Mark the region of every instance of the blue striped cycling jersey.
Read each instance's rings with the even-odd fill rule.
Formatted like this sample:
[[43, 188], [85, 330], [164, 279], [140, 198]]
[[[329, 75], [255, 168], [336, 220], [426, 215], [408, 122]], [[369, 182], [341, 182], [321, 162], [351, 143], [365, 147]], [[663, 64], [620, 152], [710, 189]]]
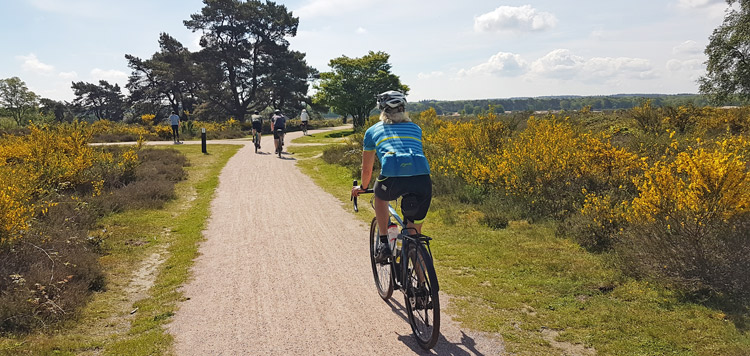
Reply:
[[422, 131], [419, 126], [411, 122], [388, 124], [380, 122], [367, 129], [364, 138], [364, 151], [375, 151], [381, 165], [380, 175], [388, 177], [400, 177], [430, 174], [429, 163], [424, 155], [422, 143]]

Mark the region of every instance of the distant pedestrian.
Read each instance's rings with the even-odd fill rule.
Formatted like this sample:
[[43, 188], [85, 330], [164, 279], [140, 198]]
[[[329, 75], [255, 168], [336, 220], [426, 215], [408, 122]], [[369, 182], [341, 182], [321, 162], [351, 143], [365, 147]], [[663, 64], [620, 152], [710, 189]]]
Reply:
[[303, 131], [304, 135], [307, 135], [308, 124], [309, 120], [309, 116], [306, 110], [307, 109], [302, 109], [300, 116], [301, 122], [301, 127]]
[[180, 118], [176, 113], [175, 111], [172, 111], [170, 117], [169, 116], [171, 126], [172, 128], [173, 140], [175, 144], [181, 143], [179, 140], [179, 134]]

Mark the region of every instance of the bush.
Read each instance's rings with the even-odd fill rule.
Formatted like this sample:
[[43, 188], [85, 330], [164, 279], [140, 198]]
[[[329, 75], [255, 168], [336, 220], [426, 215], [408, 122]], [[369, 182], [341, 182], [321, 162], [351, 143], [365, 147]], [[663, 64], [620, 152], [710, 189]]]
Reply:
[[624, 215], [624, 207], [621, 200], [613, 198], [611, 194], [600, 195], [596, 194], [587, 194], [582, 207], [577, 213], [573, 214], [559, 224], [557, 230], [557, 235], [569, 237], [576, 241], [583, 247], [590, 251], [597, 252], [609, 251], [621, 236], [621, 232], [627, 225]]
[[0, 318], [0, 332], [27, 332], [34, 329], [46, 327], [53, 323], [71, 316], [88, 299], [92, 292], [99, 290], [104, 286], [104, 276], [99, 265], [97, 247], [88, 242], [87, 232], [96, 218], [83, 202], [68, 198], [50, 208], [47, 214], [34, 221], [30, 230], [23, 239], [11, 245], [7, 244], [0, 248]]
[[[31, 136], [6, 139], [0, 147], [0, 185], [0, 217], [0, 303], [0, 332], [26, 332], [41, 328], [73, 316], [93, 292], [105, 288], [105, 281], [98, 259], [102, 250], [101, 240], [88, 235], [98, 217], [115, 211], [137, 208], [158, 208], [174, 196], [174, 183], [187, 177], [183, 167], [187, 165], [186, 158], [174, 149], [163, 150], [151, 149], [136, 152], [129, 148], [108, 147], [94, 149], [84, 140], [75, 140], [76, 136], [63, 130], [59, 132], [42, 130], [32, 127]], [[33, 152], [47, 152], [38, 157]]]
[[618, 250], [625, 258], [626, 263], [635, 271], [659, 278], [660, 277], [689, 290], [706, 289], [732, 295], [747, 295], [750, 291], [750, 238], [746, 235], [750, 224], [750, 173], [747, 168], [750, 162], [747, 151], [750, 143], [742, 138], [732, 138], [709, 145], [692, 148], [678, 154], [673, 162], [657, 162], [650, 166], [638, 183], [639, 196], [634, 199], [626, 216], [628, 225]]

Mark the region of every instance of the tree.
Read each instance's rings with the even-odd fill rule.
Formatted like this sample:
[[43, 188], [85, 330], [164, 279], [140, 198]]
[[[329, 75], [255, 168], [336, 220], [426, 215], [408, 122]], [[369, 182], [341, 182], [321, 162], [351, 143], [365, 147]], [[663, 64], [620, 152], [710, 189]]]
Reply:
[[19, 77], [13, 77], [0, 80], [0, 104], [8, 111], [19, 126], [22, 126], [28, 115], [36, 110], [38, 101], [38, 96], [27, 88], [26, 84]]
[[126, 86], [131, 94], [130, 98], [133, 103], [140, 106], [153, 106], [160, 107], [166, 105], [173, 111], [184, 117], [184, 111], [192, 112], [196, 101], [195, 94], [198, 88], [198, 83], [195, 77], [195, 64], [192, 58], [192, 53], [178, 41], [166, 33], [161, 33], [159, 40], [160, 51], [154, 54], [151, 59], [144, 60], [126, 53], [125, 57], [128, 61], [128, 65], [133, 71]]
[[[276, 105], [284, 105], [301, 92], [303, 96], [307, 91], [306, 81], [303, 89], [300, 83], [309, 77], [308, 67], [304, 60], [304, 54], [289, 51], [289, 44], [286, 38], [295, 36], [298, 25], [298, 19], [282, 5], [277, 5], [273, 2], [227, 0], [204, 0], [205, 5], [199, 14], [194, 14], [184, 24], [193, 31], [203, 31], [200, 43], [202, 50], [195, 55], [200, 67], [198, 73], [203, 86], [199, 95], [213, 106], [218, 106], [237, 119], [243, 122], [247, 113], [254, 110], [262, 110], [274, 100]], [[280, 81], [275, 73], [284, 73], [293, 77]]]
[[83, 115], [93, 115], [98, 119], [108, 119], [114, 121], [119, 121], [123, 119], [125, 103], [121, 90], [118, 84], [112, 85], [104, 80], [100, 80], [98, 85], [92, 83], [82, 82], [72, 82], [72, 88], [76, 97], [73, 102], [80, 110]]
[[40, 114], [47, 116], [53, 116], [56, 122], [61, 122], [66, 121], [67, 106], [66, 103], [46, 98], [41, 98], [39, 102], [41, 107], [39, 108]]
[[[727, 0], [726, 2], [730, 5], [723, 22], [712, 34], [709, 39], [709, 43], [704, 52], [708, 57], [706, 75], [699, 79], [701, 93], [708, 96], [713, 103], [717, 104], [726, 102], [733, 94], [744, 100], [750, 99], [750, 1], [744, 0]], [[731, 7], [737, 3], [740, 7]]]
[[355, 128], [362, 127], [372, 111], [376, 106], [375, 96], [382, 92], [390, 90], [398, 90], [408, 94], [408, 86], [401, 84], [399, 77], [394, 74], [390, 73], [391, 66], [388, 62], [389, 57], [388, 53], [371, 51], [366, 55], [360, 58], [351, 58], [344, 56], [333, 59], [328, 63], [333, 71], [320, 73], [320, 82], [316, 85], [317, 93], [313, 96], [314, 101], [330, 107], [336, 113], [345, 117], [351, 114]]

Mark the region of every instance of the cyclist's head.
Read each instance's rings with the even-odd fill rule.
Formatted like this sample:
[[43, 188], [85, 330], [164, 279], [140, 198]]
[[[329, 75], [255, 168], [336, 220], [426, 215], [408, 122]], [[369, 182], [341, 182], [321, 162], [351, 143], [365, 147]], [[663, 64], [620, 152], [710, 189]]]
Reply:
[[274, 111], [274, 114], [280, 115], [281, 114], [281, 110], [277, 109]]
[[255, 109], [254, 114], [258, 115], [256, 114], [259, 114], [259, 112], [260, 111], [256, 110]]
[[306, 109], [302, 109], [302, 112], [306, 112]]
[[380, 120], [387, 124], [403, 122], [409, 122], [411, 121], [405, 111], [406, 99], [405, 95], [398, 91], [388, 91], [377, 95], [377, 101], [378, 107], [381, 111]]
[[391, 111], [392, 112], [396, 110], [401, 111], [405, 111], [406, 98], [404, 94], [398, 91], [391, 90], [377, 95], [377, 99], [378, 107], [381, 110]]

